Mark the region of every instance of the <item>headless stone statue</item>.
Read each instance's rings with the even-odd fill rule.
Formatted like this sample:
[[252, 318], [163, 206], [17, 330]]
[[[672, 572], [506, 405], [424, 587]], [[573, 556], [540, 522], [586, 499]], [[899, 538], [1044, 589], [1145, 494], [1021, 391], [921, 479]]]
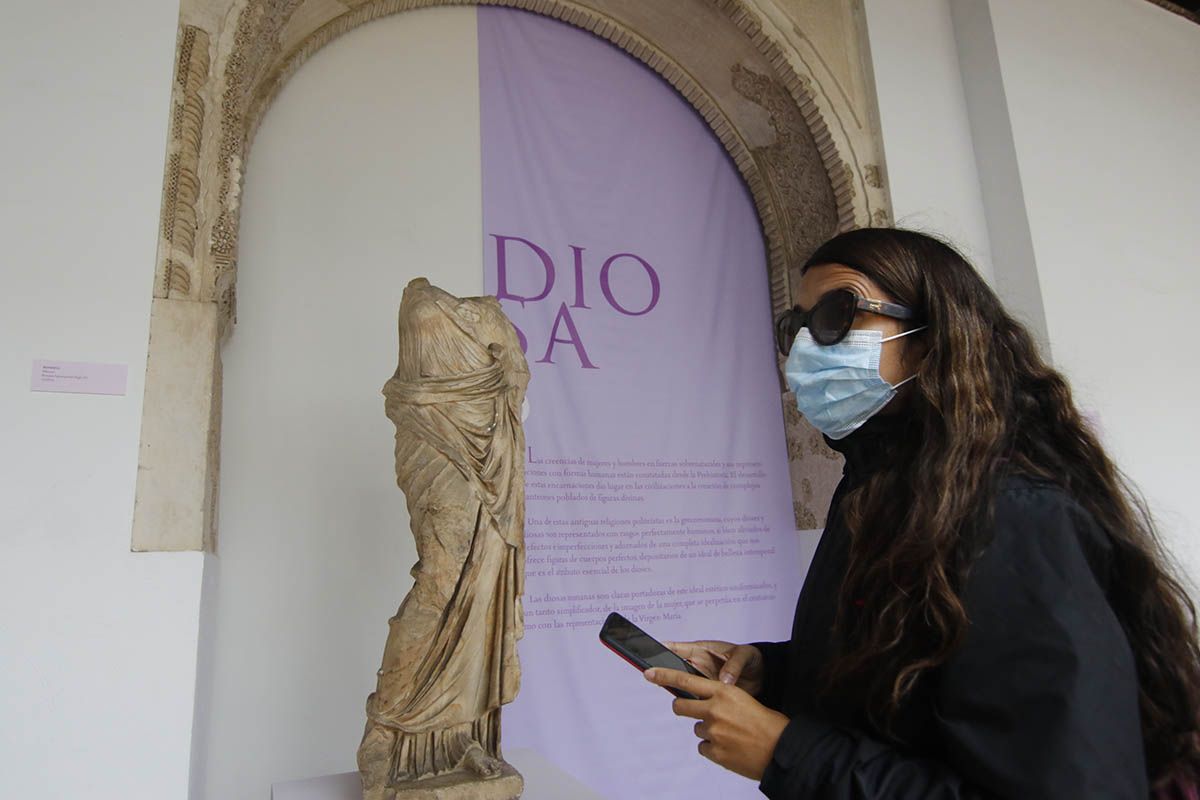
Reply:
[[515, 331], [494, 297], [457, 299], [419, 277], [405, 288], [399, 312], [399, 354], [397, 370], [384, 387], [385, 408], [396, 429], [395, 463], [398, 485], [405, 493], [418, 559], [411, 572], [415, 582], [392, 619], [375, 692], [368, 697], [366, 728], [357, 755], [366, 800], [507, 799], [521, 796], [522, 777], [502, 759], [500, 749], [500, 707], [516, 698], [520, 677], [516, 646], [523, 633], [522, 596], [524, 579], [524, 437], [520, 416], [529, 374]]

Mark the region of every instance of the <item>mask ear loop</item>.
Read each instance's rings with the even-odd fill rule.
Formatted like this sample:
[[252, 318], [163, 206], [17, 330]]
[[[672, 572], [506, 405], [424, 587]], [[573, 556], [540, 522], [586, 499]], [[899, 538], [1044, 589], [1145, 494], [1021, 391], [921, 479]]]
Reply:
[[920, 331], [927, 329], [928, 326], [922, 326], [908, 330], [892, 336], [884, 338], [879, 341], [882, 343], [901, 338]]
[[[880, 340], [881, 343], [901, 338], [920, 331], [924, 330], [929, 326], [921, 326]], [[901, 386], [918, 377], [915, 371], [913, 374], [897, 383], [892, 385], [893, 390], [897, 389]]]

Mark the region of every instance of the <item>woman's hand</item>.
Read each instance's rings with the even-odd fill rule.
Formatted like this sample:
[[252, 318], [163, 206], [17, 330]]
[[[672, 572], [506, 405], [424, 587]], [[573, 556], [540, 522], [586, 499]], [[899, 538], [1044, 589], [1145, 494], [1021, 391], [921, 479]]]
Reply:
[[688, 642], [664, 642], [665, 646], [690, 663], [710, 678], [717, 679], [726, 684], [735, 685], [755, 697], [759, 696], [763, 687], [764, 671], [762, 653], [752, 645], [738, 645], [722, 641], [704, 640]]
[[660, 686], [682, 689], [696, 696], [696, 700], [676, 698], [671, 706], [675, 714], [698, 720], [693, 729], [696, 736], [701, 739], [698, 749], [701, 755], [725, 768], [759, 782], [770, 761], [779, 738], [789, 721], [786, 716], [762, 705], [741, 688], [681, 671], [661, 668], [652, 668], [644, 672], [646, 679]]

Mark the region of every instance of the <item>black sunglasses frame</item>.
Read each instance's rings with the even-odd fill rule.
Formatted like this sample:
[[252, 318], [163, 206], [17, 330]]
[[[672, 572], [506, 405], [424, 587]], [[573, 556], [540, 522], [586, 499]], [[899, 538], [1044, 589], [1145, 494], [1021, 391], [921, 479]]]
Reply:
[[[916, 316], [911, 308], [901, 305], [863, 297], [848, 289], [835, 289], [825, 294], [809, 311], [803, 311], [798, 305], [781, 315], [775, 322], [776, 341], [780, 354], [788, 356], [793, 342], [800, 329], [808, 327], [815, 341], [822, 345], [831, 345], [841, 341], [851, 329], [856, 315], [859, 310], [908, 321]], [[825, 305], [833, 302], [840, 302], [850, 310], [832, 336], [827, 336], [822, 329], [812, 329], [809, 324], [815, 314]]]

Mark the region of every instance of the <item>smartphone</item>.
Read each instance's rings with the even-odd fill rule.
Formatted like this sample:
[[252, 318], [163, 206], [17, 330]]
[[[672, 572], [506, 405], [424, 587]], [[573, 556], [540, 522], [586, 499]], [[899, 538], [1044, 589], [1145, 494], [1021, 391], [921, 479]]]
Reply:
[[[708, 677], [617, 612], [613, 612], [608, 615], [599, 634], [600, 641], [606, 646], [641, 671], [654, 667], [661, 667], [685, 671], [701, 677]], [[670, 687], [663, 687], [677, 696], [686, 699], [697, 699], [693, 694]]]

